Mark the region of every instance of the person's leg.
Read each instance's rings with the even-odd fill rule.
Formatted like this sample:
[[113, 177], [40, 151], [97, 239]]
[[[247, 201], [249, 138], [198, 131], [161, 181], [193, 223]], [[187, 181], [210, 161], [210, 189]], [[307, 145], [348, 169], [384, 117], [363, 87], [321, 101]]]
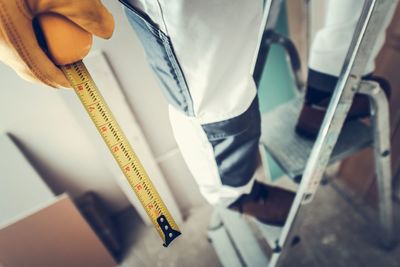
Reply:
[[[359, 18], [365, 1], [361, 0], [348, 1], [346, 0], [326, 0], [326, 13], [324, 26], [317, 33], [311, 47], [309, 63], [309, 68], [313, 70], [334, 76], [338, 76], [341, 70]], [[390, 21], [388, 19], [379, 35], [376, 43], [365, 70], [364, 74], [371, 73], [374, 69], [374, 60], [384, 42], [385, 36], [385, 29]]]
[[[258, 144], [260, 135], [260, 115], [255, 85], [250, 72], [253, 58], [256, 49], [262, 14], [262, 1], [247, 1], [233, 0], [217, 1], [176, 0], [164, 5], [160, 0], [163, 27], [166, 32], [144, 33], [149, 26], [137, 21], [136, 15], [127, 11], [128, 18], [144, 45], [150, 64], [157, 75], [171, 105], [170, 110], [171, 123], [178, 146], [204, 197], [212, 204], [222, 204], [227, 206], [236, 201], [242, 195], [254, 191], [254, 173], [259, 162]], [[287, 201], [280, 201], [287, 205], [278, 209], [287, 212], [293, 194], [286, 194]], [[275, 223], [283, 221], [271, 212], [275, 217], [271, 219], [267, 217], [264, 221]], [[264, 217], [268, 215], [268, 210], [263, 210]], [[148, 42], [156, 36], [155, 42]], [[261, 204], [260, 209], [267, 207]], [[281, 204], [275, 199], [275, 204]], [[272, 204], [267, 208], [272, 209]], [[154, 31], [152, 26], [150, 32]]]
[[[327, 0], [326, 5], [326, 14], [324, 27], [317, 33], [311, 47], [309, 62], [308, 79], [308, 86], [305, 98], [305, 104], [300, 115], [296, 131], [301, 135], [312, 138], [316, 136], [323, 118], [325, 110], [328, 104], [344, 62], [348, 49], [352, 40], [354, 31], [364, 4], [364, 0], [356, 0], [352, 1], [342, 0]], [[387, 17], [383, 25], [364, 71], [365, 75], [372, 73], [375, 67], [375, 59], [380, 50], [383, 45], [385, 38], [385, 31], [391, 20], [395, 8]], [[367, 97], [357, 95], [352, 108], [349, 113], [348, 119], [355, 119], [369, 115], [369, 103]], [[379, 79], [386, 91], [389, 91], [389, 86]], [[367, 80], [372, 77], [366, 76]]]
[[200, 188], [201, 193], [210, 203], [215, 204], [223, 202], [227, 205], [231, 203], [242, 194], [250, 192], [255, 178], [253, 175], [258, 163], [258, 145], [260, 134], [260, 117], [258, 107], [257, 98], [249, 108], [249, 109], [239, 116], [227, 120], [205, 125], [200, 124], [196, 117], [188, 117], [170, 106], [170, 119], [175, 138], [187, 164]]

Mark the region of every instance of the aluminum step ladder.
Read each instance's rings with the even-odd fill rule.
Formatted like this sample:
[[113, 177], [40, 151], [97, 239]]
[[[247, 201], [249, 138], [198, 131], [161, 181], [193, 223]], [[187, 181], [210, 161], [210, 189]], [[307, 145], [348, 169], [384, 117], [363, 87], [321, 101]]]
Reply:
[[[370, 52], [374, 44], [385, 17], [395, 1], [387, 0], [365, 0], [363, 11], [360, 17], [341, 73], [318, 136], [314, 143], [294, 134], [294, 128], [302, 103], [301, 97], [295, 99], [262, 116], [262, 131], [261, 144], [275, 160], [288, 176], [298, 183], [297, 193], [287, 220], [283, 227], [267, 226], [221, 207], [217, 207], [210, 222], [208, 235], [220, 259], [223, 266], [276, 266], [282, 253], [290, 253], [290, 247], [298, 242], [295, 229], [300, 226], [296, 218], [313, 198], [328, 165], [341, 160], [366, 147], [373, 147], [379, 198], [379, 217], [382, 245], [390, 248], [393, 244], [392, 178], [390, 156], [390, 135], [388, 102], [384, 93], [377, 82], [360, 80]], [[370, 98], [372, 127], [357, 121], [343, 124], [356, 92], [366, 95]], [[272, 36], [270, 30], [275, 24], [282, 0], [268, 0], [265, 5], [265, 36], [285, 46], [288, 42]], [[265, 49], [269, 49], [269, 44], [263, 47], [265, 40], [263, 39], [254, 72], [255, 82], [259, 82], [266, 57]], [[289, 55], [297, 85], [301, 87], [304, 83], [300, 80], [298, 58], [289, 46]]]

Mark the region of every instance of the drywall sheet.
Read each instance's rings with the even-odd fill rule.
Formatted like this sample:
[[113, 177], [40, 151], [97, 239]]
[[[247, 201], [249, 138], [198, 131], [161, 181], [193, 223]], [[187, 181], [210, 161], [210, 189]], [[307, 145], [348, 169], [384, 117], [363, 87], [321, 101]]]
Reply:
[[116, 266], [115, 262], [104, 246], [81, 215], [70, 198], [64, 194], [48, 205], [5, 227], [0, 230], [0, 266], [11, 267], [43, 267], [47, 266], [58, 267], [87, 267], [91, 266], [95, 267], [105, 267]]

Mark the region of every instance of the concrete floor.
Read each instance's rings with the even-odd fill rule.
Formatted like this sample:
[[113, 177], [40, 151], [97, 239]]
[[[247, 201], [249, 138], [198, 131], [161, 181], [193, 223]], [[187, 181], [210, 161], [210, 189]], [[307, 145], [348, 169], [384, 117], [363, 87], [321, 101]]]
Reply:
[[124, 267], [182, 267], [186, 266], [197, 267], [213, 267], [220, 266], [218, 258], [208, 240], [207, 235], [207, 229], [212, 210], [210, 206], [204, 206], [196, 208], [183, 224], [179, 225], [183, 234], [171, 243], [168, 248], [163, 247], [162, 241], [153, 227], [145, 226], [133, 210], [126, 210], [118, 219], [121, 233], [126, 233], [122, 236], [125, 249], [123, 260], [119, 266]]
[[[297, 231], [301, 238], [301, 242], [282, 256], [281, 267], [368, 267], [382, 266], [387, 267], [400, 267], [400, 245], [391, 250], [383, 250], [379, 244], [379, 233], [374, 226], [377, 221], [367, 219], [359, 212], [363, 207], [353, 207], [332, 185], [320, 187], [316, 198], [300, 215], [300, 226]], [[219, 261], [212, 247], [207, 240], [207, 227], [212, 210], [209, 206], [204, 206], [194, 210], [181, 227], [183, 235], [168, 248], [164, 248], [156, 232], [150, 227], [144, 226], [133, 211], [126, 211], [119, 219], [121, 226], [120, 230], [124, 233], [124, 242], [126, 249], [125, 257], [120, 266], [127, 267], [174, 266], [207, 267], [220, 266]], [[400, 236], [400, 232], [398, 230], [396, 236]], [[397, 204], [395, 209], [400, 210]]]
[[[354, 204], [354, 199], [348, 197], [348, 195], [343, 195], [345, 189], [342, 185], [334, 183], [333, 185], [321, 186], [315, 200], [300, 214], [298, 219], [300, 223], [296, 233], [301, 237], [301, 242], [292, 248], [282, 257], [282, 261], [280, 266], [285, 267], [323, 267], [374, 267], [378, 266], [391, 267], [400, 267], [400, 244], [390, 250], [384, 249], [380, 237], [380, 233], [376, 226], [377, 222], [376, 218], [366, 217], [367, 213], [362, 212], [367, 208], [365, 204]], [[396, 240], [400, 235], [399, 228], [397, 227], [395, 233]], [[395, 202], [395, 210], [399, 210], [399, 205]]]

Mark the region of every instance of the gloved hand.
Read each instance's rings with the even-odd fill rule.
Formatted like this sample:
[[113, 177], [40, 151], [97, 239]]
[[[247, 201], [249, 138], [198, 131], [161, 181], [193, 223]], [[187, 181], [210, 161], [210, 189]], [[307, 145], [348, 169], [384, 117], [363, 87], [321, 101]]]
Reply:
[[52, 87], [71, 87], [61, 71], [44, 52], [40, 46], [36, 38], [33, 26], [33, 20], [41, 14], [50, 13], [55, 13], [65, 17], [91, 34], [107, 39], [111, 37], [114, 27], [114, 21], [112, 16], [102, 4], [100, 0], [0, 0], [0, 60], [12, 68], [23, 78], [29, 81], [44, 83]]

